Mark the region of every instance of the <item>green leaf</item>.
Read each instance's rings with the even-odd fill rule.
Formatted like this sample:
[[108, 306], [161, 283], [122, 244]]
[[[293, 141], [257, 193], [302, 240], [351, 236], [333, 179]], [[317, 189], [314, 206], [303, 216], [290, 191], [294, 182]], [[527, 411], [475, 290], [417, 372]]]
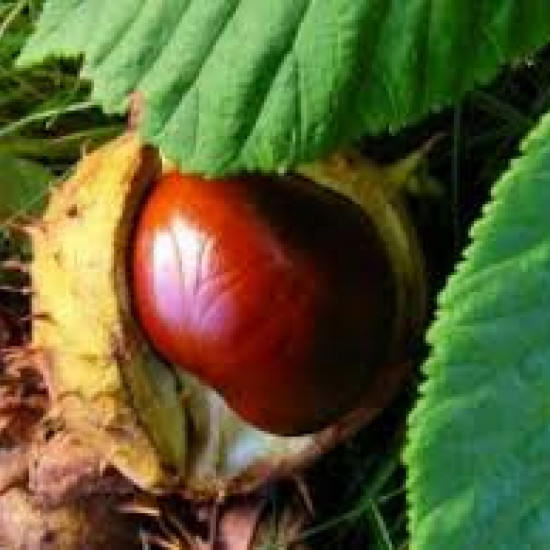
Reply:
[[3, 152], [0, 143], [0, 221], [16, 216], [31, 214], [38, 212], [44, 205], [47, 195], [47, 190], [53, 178], [52, 174], [41, 164]]
[[413, 550], [545, 550], [550, 548], [550, 176], [550, 112], [523, 144], [523, 155], [495, 185], [492, 200], [471, 232], [473, 240], [462, 263], [440, 296], [438, 316], [427, 337], [433, 349], [424, 369], [427, 379], [421, 387], [422, 396], [410, 417], [409, 439], [404, 458], [408, 467], [409, 515]]
[[127, 109], [129, 94], [139, 89], [144, 99], [142, 135], [183, 167], [214, 174], [242, 169], [278, 170], [316, 158], [368, 132], [395, 129], [462, 96], [467, 91], [493, 77], [502, 64], [529, 55], [550, 39], [550, 13], [547, 0], [440, 0], [436, 2], [428, 0], [156, 0], [47, 0], [36, 31], [19, 58], [19, 65], [38, 63], [50, 56], [84, 56], [83, 76], [93, 81], [93, 99], [111, 113]]

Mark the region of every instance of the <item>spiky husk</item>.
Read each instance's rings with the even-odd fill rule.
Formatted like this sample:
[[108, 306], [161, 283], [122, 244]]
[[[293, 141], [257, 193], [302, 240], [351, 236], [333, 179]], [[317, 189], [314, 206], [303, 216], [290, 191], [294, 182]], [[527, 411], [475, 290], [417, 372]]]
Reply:
[[[143, 489], [158, 491], [178, 489], [195, 498], [209, 498], [254, 489], [268, 480], [298, 470], [370, 419], [400, 382], [404, 369], [395, 368], [382, 372], [365, 396], [365, 405], [320, 433], [296, 437], [273, 436], [251, 427], [234, 414], [217, 394], [188, 375], [173, 371], [152, 355], [132, 320], [130, 301], [126, 286], [126, 253], [134, 214], [149, 183], [160, 171], [160, 164], [152, 151], [142, 146], [136, 134], [128, 133], [82, 159], [72, 177], [54, 192], [43, 218], [31, 230], [34, 255], [31, 274], [34, 284], [33, 310], [41, 314], [33, 324], [33, 347], [43, 350], [53, 402], [49, 417], [58, 421], [64, 431], [93, 449], [103, 464], [110, 464]], [[405, 300], [400, 298], [396, 337], [408, 331], [403, 329]], [[399, 233], [400, 258], [417, 252], [406, 248], [411, 243]], [[391, 206], [381, 211], [387, 220]], [[402, 279], [398, 287], [411, 281]]]
[[[85, 525], [98, 515], [91, 504], [104, 497], [112, 512], [113, 538], [119, 525], [114, 509], [130, 496], [178, 494], [194, 505], [204, 500], [219, 503], [229, 496], [255, 492], [276, 479], [294, 476], [337, 443], [351, 436], [385, 406], [407, 375], [410, 366], [403, 360], [402, 348], [421, 315], [424, 299], [423, 278], [414, 233], [407, 224], [398, 201], [379, 186], [385, 172], [365, 174], [364, 166], [331, 161], [306, 168], [312, 180], [339, 190], [360, 204], [374, 219], [388, 247], [398, 290], [398, 310], [396, 314], [394, 367], [380, 370], [366, 394], [362, 406], [319, 433], [296, 437], [274, 436], [255, 429], [233, 413], [218, 394], [190, 376], [157, 360], [134, 323], [126, 280], [127, 249], [136, 211], [148, 188], [163, 166], [154, 151], [142, 144], [132, 131], [86, 156], [78, 163], [72, 176], [53, 192], [43, 217], [25, 228], [32, 241], [32, 341], [8, 354], [10, 369], [29, 368], [40, 374], [36, 395], [40, 407], [21, 430], [24, 436], [9, 449], [13, 456], [0, 456], [6, 463], [4, 485], [0, 475], [0, 534], [17, 532], [17, 525], [53, 525], [54, 532], [74, 533], [56, 547], [71, 549], [94, 532]], [[12, 505], [21, 510], [22, 518], [8, 511]], [[29, 548], [50, 548], [38, 544]]]

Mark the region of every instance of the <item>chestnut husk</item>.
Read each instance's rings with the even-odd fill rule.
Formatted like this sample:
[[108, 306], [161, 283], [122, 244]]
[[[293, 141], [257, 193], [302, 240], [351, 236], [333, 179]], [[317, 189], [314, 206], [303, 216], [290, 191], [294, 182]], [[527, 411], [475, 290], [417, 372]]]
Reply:
[[[406, 348], [421, 326], [425, 303], [425, 277], [415, 234], [394, 186], [385, 183], [386, 172], [367, 165], [356, 155], [341, 155], [299, 169], [300, 177], [331, 188], [359, 204], [373, 220], [388, 250], [397, 296], [390, 368], [379, 369], [360, 407], [317, 433], [290, 437], [267, 434], [247, 424], [228, 408], [222, 398], [195, 378], [162, 362], [148, 345], [132, 315], [131, 298], [127, 283], [127, 249], [135, 214], [150, 184], [166, 166], [153, 149], [143, 144], [137, 134], [130, 131], [82, 158], [71, 177], [53, 191], [43, 216], [23, 229], [31, 238], [34, 257], [31, 266], [33, 321], [31, 343], [13, 354], [12, 362], [27, 363], [41, 373], [50, 403], [25, 443], [24, 466], [6, 487], [19, 486], [34, 470], [35, 484], [19, 493], [5, 493], [26, 503], [28, 498], [57, 506], [73, 506], [59, 514], [72, 514], [88, 483], [95, 487], [108, 471], [125, 496], [133, 491], [156, 495], [177, 494], [193, 502], [221, 501], [231, 496], [253, 493], [273, 481], [294, 476], [337, 444], [353, 435], [388, 404], [410, 372]], [[85, 448], [86, 468], [94, 473], [91, 480], [79, 474], [67, 494], [53, 496], [51, 488], [42, 486], [31, 461], [52, 441], [71, 441], [81, 450]]]

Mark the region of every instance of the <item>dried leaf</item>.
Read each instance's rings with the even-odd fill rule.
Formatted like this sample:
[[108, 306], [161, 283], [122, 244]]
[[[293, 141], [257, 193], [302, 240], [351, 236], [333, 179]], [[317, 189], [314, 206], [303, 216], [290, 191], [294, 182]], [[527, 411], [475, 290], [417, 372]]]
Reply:
[[74, 550], [78, 549], [95, 550], [104, 550], [109, 547], [124, 550], [137, 549], [137, 539], [127, 523], [127, 518], [114, 514], [114, 503], [104, 497], [82, 501], [74, 505], [51, 509], [41, 508], [25, 490], [14, 488], [0, 495], [0, 544], [4, 544], [10, 550]]

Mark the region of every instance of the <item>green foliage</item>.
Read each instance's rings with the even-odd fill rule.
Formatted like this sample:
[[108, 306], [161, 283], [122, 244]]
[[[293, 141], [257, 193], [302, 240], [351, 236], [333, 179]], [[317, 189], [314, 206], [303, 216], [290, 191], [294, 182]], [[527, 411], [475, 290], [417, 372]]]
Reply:
[[466, 252], [466, 257], [440, 297], [438, 316], [427, 337], [432, 347], [431, 356], [423, 367], [428, 380], [422, 385], [422, 396], [410, 418], [409, 441], [406, 451], [412, 542], [412, 550], [493, 550], [544, 549], [550, 547], [550, 461], [550, 408], [548, 396], [550, 392], [550, 205], [550, 113], [524, 143], [524, 154], [495, 185], [492, 201], [472, 231], [473, 242]]
[[79, 79], [76, 64], [68, 62], [49, 62], [42, 66], [30, 69], [18, 69], [13, 66], [14, 60], [32, 32], [32, 19], [38, 17], [38, 2], [26, 0], [0, 2], [0, 222], [20, 216], [35, 215], [44, 204], [48, 185], [81, 156], [84, 147], [93, 147], [120, 132], [121, 126], [95, 113], [86, 99], [90, 88]]
[[501, 65], [530, 54], [550, 38], [550, 13], [547, 0], [484, 2], [477, 0], [412, 0], [405, 2], [382, 0], [173, 0], [156, 1], [136, 0], [47, 0], [35, 33], [18, 60], [20, 65], [36, 64], [51, 56], [84, 56], [82, 75], [93, 82], [93, 99], [110, 112], [124, 112], [130, 94], [138, 89], [144, 98], [141, 129], [145, 137], [182, 166], [211, 174], [243, 169], [279, 170], [319, 156], [366, 133], [396, 128], [460, 97], [477, 84], [493, 77]]
[[0, 146], [0, 222], [13, 217], [30, 214], [37, 211], [43, 206], [47, 189], [52, 182], [53, 176], [42, 164], [7, 154], [3, 153]]

